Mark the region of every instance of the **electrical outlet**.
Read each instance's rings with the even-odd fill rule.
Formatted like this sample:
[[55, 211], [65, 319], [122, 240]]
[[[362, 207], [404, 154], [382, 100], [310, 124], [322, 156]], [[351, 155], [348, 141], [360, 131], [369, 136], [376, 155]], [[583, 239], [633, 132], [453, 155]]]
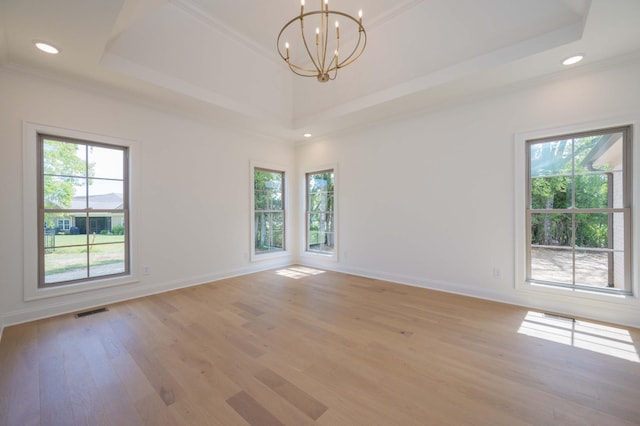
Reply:
[[151, 271], [150, 267], [145, 265], [143, 268], [143, 275], [150, 275]]
[[496, 280], [500, 280], [501, 278], [501, 269], [497, 267], [494, 267], [493, 270], [493, 278]]

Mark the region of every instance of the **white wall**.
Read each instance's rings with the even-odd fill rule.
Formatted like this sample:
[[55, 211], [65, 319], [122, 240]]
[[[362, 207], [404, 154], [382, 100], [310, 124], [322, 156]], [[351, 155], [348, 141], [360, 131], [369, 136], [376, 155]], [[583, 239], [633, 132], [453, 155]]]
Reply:
[[[297, 158], [300, 175], [318, 164], [338, 162], [339, 168], [339, 259], [338, 264], [304, 259], [311, 266], [322, 266], [348, 272], [603, 320], [640, 326], [638, 298], [591, 297], [560, 295], [516, 289], [514, 282], [515, 265], [514, 200], [514, 140], [516, 133], [552, 128], [622, 116], [640, 119], [640, 63], [603, 70], [565, 76], [530, 87], [453, 106], [436, 112], [424, 113], [392, 123], [385, 123], [323, 140], [308, 143], [298, 148]], [[501, 278], [494, 278], [494, 268], [500, 269]], [[635, 176], [635, 194], [640, 186]]]
[[[292, 216], [302, 216], [301, 183], [304, 171], [336, 163], [338, 170], [339, 255], [337, 262], [304, 257], [305, 264], [620, 323], [640, 326], [638, 298], [623, 301], [560, 297], [517, 290], [514, 285], [514, 134], [622, 116], [640, 118], [640, 63], [563, 77], [550, 82], [457, 105], [307, 143], [295, 148], [212, 124], [199, 123], [106, 95], [8, 71], [0, 71], [0, 231], [0, 322], [5, 325], [238, 274], [298, 261], [295, 250], [304, 233], [302, 220], [295, 226], [292, 256], [271, 262], [249, 263], [249, 238], [249, 161], [279, 164], [299, 171], [292, 185]], [[137, 284], [24, 303], [23, 298], [23, 263], [34, 260], [23, 259], [22, 162], [22, 121], [27, 121], [138, 141], [142, 153], [137, 236], [140, 256], [137, 265], [148, 265], [152, 272]], [[501, 269], [501, 279], [493, 279], [493, 268]], [[640, 184], [635, 176], [636, 194]]]
[[[250, 198], [249, 165], [252, 160], [293, 167], [294, 153], [290, 146], [241, 132], [225, 129], [221, 124], [196, 122], [91, 90], [82, 90], [61, 83], [8, 70], [0, 70], [0, 239], [0, 321], [5, 325], [178, 287], [291, 263], [292, 256], [266, 262], [250, 263], [248, 254], [250, 250]], [[140, 178], [134, 200], [138, 223], [134, 223], [138, 257], [135, 261], [139, 272], [144, 264], [150, 267], [150, 276], [140, 275], [140, 283], [29, 302], [23, 302], [23, 262], [34, 262], [34, 259], [23, 259], [22, 125], [24, 121], [136, 141], [141, 169], [132, 171]]]

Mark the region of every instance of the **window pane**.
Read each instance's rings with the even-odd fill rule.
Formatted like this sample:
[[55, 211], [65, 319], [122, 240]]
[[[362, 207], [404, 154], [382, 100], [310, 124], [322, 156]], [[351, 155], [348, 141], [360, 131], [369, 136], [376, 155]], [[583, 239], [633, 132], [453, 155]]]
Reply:
[[531, 179], [531, 209], [564, 209], [571, 207], [571, 193], [572, 187], [570, 177], [564, 176], [556, 176], [552, 177], [541, 177]]
[[573, 256], [570, 249], [531, 247], [531, 274], [530, 279], [538, 281], [554, 282], [566, 284], [573, 284]]
[[590, 248], [609, 248], [609, 219], [613, 220], [613, 214], [603, 213], [597, 213], [589, 214], [584, 213], [580, 214], [576, 214], [575, 226], [575, 245], [579, 247]]
[[92, 167], [92, 172], [91, 176], [98, 178], [119, 179], [124, 179], [124, 163], [123, 158], [124, 154], [124, 150], [103, 147], [89, 146], [88, 153], [89, 159], [89, 163]]
[[89, 200], [88, 204], [91, 209], [109, 210], [114, 209], [124, 209], [124, 200], [123, 196], [124, 190], [124, 181], [115, 181], [95, 179], [89, 179]]
[[310, 231], [308, 234], [308, 248], [310, 249], [317, 248], [321, 241], [322, 241], [321, 235], [322, 234], [316, 231]]
[[124, 213], [118, 213], [115, 215], [110, 212], [106, 212], [92, 211], [88, 217], [88, 223], [86, 223], [82, 231], [91, 235], [89, 239], [89, 244], [95, 243], [99, 235], [103, 235], [108, 236], [112, 231], [114, 215], [121, 219]]
[[571, 214], [545, 214], [531, 213], [531, 245], [562, 246], [571, 246], [572, 238], [572, 219]]
[[329, 232], [333, 231], [333, 215], [326, 213], [315, 213], [309, 215], [309, 221], [308, 225], [309, 227], [309, 231], [314, 231]]
[[125, 216], [124, 212], [116, 212], [118, 213], [109, 212], [101, 213], [97, 212], [90, 215], [94, 216], [98, 221], [102, 221], [102, 229], [96, 233], [96, 243], [100, 243], [125, 242]]
[[49, 284], [65, 281], [87, 278], [87, 249], [86, 245], [72, 247], [57, 247], [54, 249], [45, 250], [44, 255], [44, 266], [45, 270], [44, 283]]
[[79, 235], [77, 228], [74, 225], [76, 218], [64, 219], [70, 221], [70, 225], [69, 230], [63, 230], [56, 226], [56, 223], [60, 223], [62, 217], [68, 217], [61, 213], [46, 213], [44, 216], [44, 247], [48, 248], [65, 247], [77, 245], [87, 245], [86, 235]]
[[57, 141], [44, 138], [43, 143], [43, 171], [45, 175], [69, 176], [82, 177], [87, 176], [86, 149], [86, 145]]
[[268, 213], [260, 212], [255, 212], [255, 222], [254, 226], [255, 232], [255, 251], [263, 251], [267, 250], [270, 244], [270, 234], [269, 229], [270, 227], [268, 219]]
[[609, 195], [608, 186], [609, 178], [607, 174], [592, 174], [590, 175], [577, 175], [575, 178], [575, 207], [580, 208], [609, 208], [608, 203]]
[[593, 286], [604, 288], [608, 287], [609, 279], [609, 271], [611, 254], [604, 252], [597, 252], [581, 250], [577, 250], [575, 262], [576, 274], [576, 284], [582, 285]]
[[600, 135], [594, 135], [574, 139], [575, 173], [580, 173], [592, 171], [589, 158], [593, 155], [594, 151], [604, 136]]
[[273, 192], [270, 194], [271, 206], [271, 210], [283, 210], [283, 202], [282, 193], [280, 192]]
[[263, 190], [256, 190], [254, 194], [254, 206], [255, 210], [269, 210], [269, 200], [270, 196], [269, 191]]
[[613, 204], [613, 208], [625, 208], [624, 195], [624, 174], [620, 171], [615, 171], [611, 173], [611, 190], [610, 188]]
[[575, 167], [576, 173], [598, 170], [604, 171], [621, 170], [622, 166], [623, 145], [622, 141], [623, 135], [620, 131], [612, 133], [603, 133], [585, 137], [579, 138], [575, 140]]
[[122, 243], [117, 243], [113, 244], [96, 245], [98, 244], [90, 245], [90, 267], [89, 269], [90, 277], [95, 277], [123, 273], [125, 272], [125, 245]]
[[572, 144], [571, 140], [560, 140], [550, 142], [532, 143], [530, 146], [530, 177], [536, 177], [570, 173], [571, 171], [571, 162]]
[[80, 178], [61, 177], [55, 176], [44, 176], [43, 183], [44, 208], [51, 209], [81, 209], [86, 208], [86, 204], [83, 202], [86, 191], [86, 179]]

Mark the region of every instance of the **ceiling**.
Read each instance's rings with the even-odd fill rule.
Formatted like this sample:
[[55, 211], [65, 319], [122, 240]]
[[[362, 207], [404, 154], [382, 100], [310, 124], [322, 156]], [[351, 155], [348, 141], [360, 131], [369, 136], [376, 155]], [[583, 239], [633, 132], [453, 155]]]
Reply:
[[[359, 60], [340, 71], [337, 80], [326, 83], [293, 75], [276, 52], [276, 37], [283, 24], [300, 12], [299, 0], [240, 1], [236, 0], [0, 0], [0, 67], [45, 75], [133, 97], [137, 100], [207, 120], [229, 123], [275, 138], [294, 141], [307, 132], [320, 136], [419, 110], [431, 109], [452, 101], [507, 86], [612, 61], [640, 52], [640, 0], [329, 0], [330, 8], [354, 15], [362, 8], [368, 37], [367, 48]], [[55, 56], [43, 54], [33, 47], [33, 40], [44, 40], [57, 46], [62, 52]], [[576, 53], [585, 53], [586, 60], [569, 68], [559, 62]], [[306, 11], [317, 9], [321, 0], [307, 0]]]

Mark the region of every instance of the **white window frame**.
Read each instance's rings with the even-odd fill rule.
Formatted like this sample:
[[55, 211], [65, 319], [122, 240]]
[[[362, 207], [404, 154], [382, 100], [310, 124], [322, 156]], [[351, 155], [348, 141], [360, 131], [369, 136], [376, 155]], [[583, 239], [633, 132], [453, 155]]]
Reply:
[[527, 282], [527, 242], [526, 215], [527, 185], [527, 158], [526, 153], [527, 141], [539, 139], [552, 138], [560, 135], [590, 132], [594, 130], [628, 126], [632, 127], [631, 147], [632, 161], [632, 179], [636, 196], [640, 182], [640, 158], [639, 131], [638, 122], [632, 117], [621, 117], [606, 120], [589, 122], [547, 129], [516, 133], [515, 138], [514, 197], [515, 271], [514, 284], [517, 291], [525, 293], [531, 293], [550, 296], [570, 296], [587, 300], [631, 303], [638, 299], [640, 275], [639, 271], [640, 263], [638, 256], [640, 245], [640, 201], [638, 196], [633, 197], [631, 208], [631, 282], [629, 288], [632, 294], [621, 294], [588, 290], [588, 289], [564, 287]]
[[[313, 263], [314, 260], [325, 260], [337, 262], [339, 258], [339, 174], [338, 163], [320, 165], [315, 167], [307, 167], [303, 172], [301, 176], [301, 215], [302, 221], [300, 230], [301, 252], [301, 257], [310, 259]], [[334, 230], [334, 249], [333, 253], [320, 252], [307, 250], [308, 227], [307, 208], [307, 175], [313, 173], [321, 172], [328, 170], [333, 170], [334, 176], [334, 203], [333, 208]]]
[[[290, 236], [291, 232], [290, 219], [290, 204], [289, 178], [291, 175], [290, 169], [284, 166], [270, 163], [255, 161], [250, 161], [250, 168], [249, 178], [250, 188], [250, 261], [256, 262], [275, 259], [290, 256], [291, 252]], [[284, 181], [283, 180], [284, 216], [284, 250], [266, 252], [256, 252], [255, 247], [255, 201], [254, 182], [256, 169], [268, 170], [283, 173]]]
[[[137, 174], [133, 172], [139, 169], [139, 148], [136, 142], [119, 138], [24, 121], [23, 126], [23, 252], [24, 259], [23, 266], [24, 277], [23, 286], [23, 295], [25, 301], [61, 296], [139, 282], [139, 274], [136, 267], [137, 251], [134, 239], [138, 213], [134, 207], [134, 194], [138, 193]], [[129, 152], [129, 206], [130, 210], [129, 221], [129, 240], [130, 270], [129, 274], [115, 277], [108, 277], [50, 287], [38, 287], [38, 183], [39, 176], [37, 148], [39, 134], [45, 134], [65, 138], [84, 140], [111, 145], [127, 147]]]

